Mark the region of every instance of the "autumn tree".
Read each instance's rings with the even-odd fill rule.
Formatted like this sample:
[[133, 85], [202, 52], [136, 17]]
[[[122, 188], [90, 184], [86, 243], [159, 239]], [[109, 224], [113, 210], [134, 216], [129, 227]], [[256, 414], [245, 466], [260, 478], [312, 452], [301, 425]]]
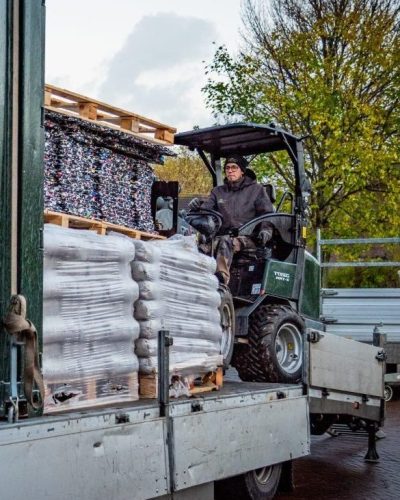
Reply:
[[[222, 46], [217, 49], [212, 63], [207, 67], [208, 83], [204, 89], [207, 105], [211, 107], [219, 121], [249, 121], [264, 123], [272, 121], [304, 138], [307, 173], [313, 185], [312, 202], [312, 226], [321, 228], [325, 236], [383, 236], [398, 235], [400, 227], [398, 211], [399, 185], [399, 105], [400, 93], [399, 0], [243, 0], [243, 39], [241, 52], [234, 57]], [[255, 166], [259, 176], [268, 175], [293, 187], [293, 176], [289, 165], [282, 156], [276, 155], [271, 160], [259, 159]]]
[[192, 152], [187, 148], [182, 147], [176, 149], [177, 156], [166, 158], [164, 165], [159, 165], [155, 167], [155, 173], [158, 179], [164, 181], [178, 181], [181, 189], [180, 197], [189, 197], [195, 195], [201, 195], [205, 196], [209, 194], [212, 188], [212, 179], [205, 165], [197, 153]]

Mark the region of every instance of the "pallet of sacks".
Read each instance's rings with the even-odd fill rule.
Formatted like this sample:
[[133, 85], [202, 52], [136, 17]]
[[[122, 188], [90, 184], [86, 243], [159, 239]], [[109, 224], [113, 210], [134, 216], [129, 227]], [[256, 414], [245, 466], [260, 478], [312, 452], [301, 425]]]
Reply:
[[134, 401], [138, 399], [138, 360], [134, 352], [134, 342], [139, 334], [139, 325], [133, 316], [133, 305], [138, 297], [138, 285], [132, 280], [130, 264], [134, 257], [135, 248], [130, 240], [114, 236], [101, 236], [91, 231], [61, 228], [47, 223], [44, 227], [44, 289], [43, 312], [43, 374], [46, 392], [45, 396], [44, 413], [49, 414], [69, 410]]
[[140, 326], [140, 335], [136, 342], [136, 353], [139, 359], [140, 385], [140, 397], [157, 397], [158, 341], [158, 332], [162, 329], [168, 331], [173, 340], [169, 355], [170, 396], [177, 397], [184, 395], [189, 396], [194, 393], [217, 389], [222, 386], [222, 358], [220, 354], [222, 334], [219, 307], [221, 300], [218, 290], [218, 280], [214, 275], [216, 267], [215, 260], [199, 252], [194, 237], [177, 236], [163, 241], [135, 241], [135, 258], [132, 264], [132, 276], [139, 286], [139, 299], [135, 304], [135, 317]]

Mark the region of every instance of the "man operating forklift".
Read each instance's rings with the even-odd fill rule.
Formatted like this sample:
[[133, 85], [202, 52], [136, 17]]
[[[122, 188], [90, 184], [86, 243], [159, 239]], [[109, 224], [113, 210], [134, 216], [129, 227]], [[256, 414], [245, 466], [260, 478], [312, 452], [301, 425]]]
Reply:
[[230, 268], [234, 254], [245, 249], [256, 249], [257, 243], [264, 246], [271, 240], [273, 232], [272, 225], [264, 220], [260, 225], [258, 234], [253, 237], [234, 235], [239, 227], [257, 217], [273, 211], [272, 203], [263, 186], [256, 182], [256, 177], [253, 171], [248, 168], [248, 162], [243, 156], [235, 155], [227, 158], [224, 165], [225, 178], [223, 185], [215, 187], [206, 201], [202, 203], [198, 198], [194, 198], [189, 205], [191, 211], [209, 209], [217, 211], [222, 215], [223, 221], [216, 238], [215, 255], [217, 262], [217, 271], [216, 275], [221, 283], [228, 285], [230, 277]]

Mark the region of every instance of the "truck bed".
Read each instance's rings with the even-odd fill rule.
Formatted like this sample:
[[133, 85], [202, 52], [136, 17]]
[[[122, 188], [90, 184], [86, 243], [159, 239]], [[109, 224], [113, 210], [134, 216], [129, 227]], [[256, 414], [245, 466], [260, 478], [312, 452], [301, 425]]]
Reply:
[[308, 454], [310, 447], [308, 416], [308, 402], [301, 385], [268, 384], [227, 381], [221, 391], [204, 394], [200, 397], [171, 400], [166, 416], [161, 418], [157, 400], [144, 400], [125, 406], [30, 419], [16, 424], [1, 423], [0, 430], [0, 479], [6, 488], [6, 493], [16, 500], [25, 500], [28, 495], [32, 498], [54, 498], [57, 491], [57, 499], [83, 498], [87, 499], [110, 498], [116, 500], [132, 498], [139, 499], [152, 498], [188, 488]]

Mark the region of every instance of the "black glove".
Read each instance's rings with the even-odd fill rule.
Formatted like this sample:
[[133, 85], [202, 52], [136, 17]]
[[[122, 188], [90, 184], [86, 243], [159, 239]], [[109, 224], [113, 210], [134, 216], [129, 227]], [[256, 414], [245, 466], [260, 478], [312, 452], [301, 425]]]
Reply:
[[262, 245], [263, 246], [265, 246], [272, 238], [272, 230], [270, 229], [265, 229], [261, 230], [258, 236], [258, 239]]
[[198, 198], [194, 198], [189, 202], [188, 207], [190, 211], [195, 211], [199, 210], [202, 204], [202, 201]]

